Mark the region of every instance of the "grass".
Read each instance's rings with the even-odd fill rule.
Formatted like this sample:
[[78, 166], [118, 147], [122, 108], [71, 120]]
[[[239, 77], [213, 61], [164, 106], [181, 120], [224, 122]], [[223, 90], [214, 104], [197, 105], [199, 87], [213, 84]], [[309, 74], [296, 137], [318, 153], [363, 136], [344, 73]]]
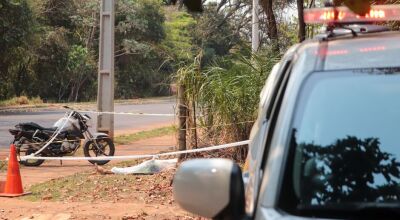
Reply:
[[28, 190], [33, 193], [21, 198], [30, 201], [39, 201], [44, 200], [69, 202], [100, 201], [106, 202], [109, 201], [130, 201], [133, 199], [141, 200], [147, 202], [172, 199], [172, 189], [170, 186], [170, 182], [173, 177], [173, 173], [169, 172], [152, 175], [101, 175], [90, 172], [83, 172], [33, 185]]
[[[262, 89], [270, 71], [278, 60], [281, 55], [269, 50], [256, 55], [248, 56], [238, 53], [216, 59], [210, 65], [203, 67], [201, 60], [202, 53], [189, 65], [183, 67], [178, 70], [175, 76], [176, 82], [185, 88], [184, 97], [186, 106], [190, 106], [189, 118], [193, 118], [194, 113], [193, 109], [197, 110], [196, 114], [203, 115], [195, 122], [208, 128], [203, 130], [198, 139], [212, 142], [223, 143], [238, 141], [247, 139], [252, 126], [251, 122], [255, 120], [259, 103], [259, 95]], [[244, 148], [238, 148], [237, 157], [241, 160], [245, 159], [246, 155]], [[199, 127], [189, 120], [187, 127]], [[194, 136], [191, 131], [190, 130], [189, 135]], [[230, 125], [228, 126], [215, 126], [217, 125]]]
[[[60, 107], [65, 105], [69, 106], [73, 108], [79, 108], [83, 107], [87, 108], [92, 107], [97, 103], [95, 101], [75, 102], [63, 103], [59, 102], [55, 102], [50, 100], [45, 104], [39, 97], [30, 99], [24, 96], [19, 97], [15, 97], [10, 99], [4, 100], [0, 100], [0, 108], [11, 107], [16, 107], [14, 108], [22, 107], [26, 107], [26, 106], [34, 108], [56, 106]], [[160, 101], [167, 100], [173, 100], [173, 96], [164, 96], [160, 97], [151, 97], [132, 99], [126, 99], [114, 100], [114, 104], [145, 104], [156, 103]]]
[[46, 182], [33, 185], [29, 190], [33, 193], [24, 197], [25, 200], [32, 201], [48, 200], [59, 201], [69, 196], [79, 196], [82, 191], [86, 191], [93, 190], [92, 187], [94, 186], [93, 182], [87, 181], [89, 174], [87, 173], [76, 173], [76, 174], [69, 176], [57, 179], [51, 180]]
[[7, 165], [8, 163], [6, 161], [0, 160], [0, 173], [2, 171], [6, 171], [7, 169]]
[[174, 126], [168, 126], [166, 127], [158, 128], [146, 131], [142, 131], [132, 134], [118, 136], [114, 138], [114, 143], [117, 145], [122, 145], [131, 143], [135, 141], [151, 138], [157, 137], [161, 136], [174, 134], [176, 131], [176, 127]]
[[4, 100], [0, 101], [0, 107], [12, 106], [29, 105], [42, 105], [43, 103], [42, 99], [39, 97], [27, 98], [29, 97], [24, 96], [20, 96], [18, 97], [14, 97], [7, 100]]

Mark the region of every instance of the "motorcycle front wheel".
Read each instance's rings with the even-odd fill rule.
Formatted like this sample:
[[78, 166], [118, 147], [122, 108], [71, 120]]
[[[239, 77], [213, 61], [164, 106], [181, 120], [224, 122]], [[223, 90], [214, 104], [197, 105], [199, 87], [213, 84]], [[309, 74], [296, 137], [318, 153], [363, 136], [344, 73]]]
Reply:
[[[85, 157], [89, 157], [108, 156], [114, 156], [115, 148], [113, 141], [109, 138], [99, 138], [99, 139], [86, 142], [83, 149]], [[108, 160], [89, 160], [89, 162], [93, 164], [102, 165], [106, 164], [110, 161]], [[97, 144], [93, 142], [96, 140]]]

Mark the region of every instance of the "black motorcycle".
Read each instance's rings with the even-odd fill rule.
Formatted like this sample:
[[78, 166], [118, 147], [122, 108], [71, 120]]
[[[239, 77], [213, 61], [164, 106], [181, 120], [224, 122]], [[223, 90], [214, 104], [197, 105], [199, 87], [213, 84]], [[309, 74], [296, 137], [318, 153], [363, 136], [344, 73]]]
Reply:
[[[26, 155], [36, 154], [36, 156], [47, 157], [58, 157], [74, 155], [81, 146], [83, 146], [83, 152], [86, 157], [109, 156], [113, 156], [115, 151], [114, 143], [108, 135], [104, 133], [92, 133], [89, 131], [90, 121], [91, 118], [85, 114], [81, 114], [74, 110], [72, 110], [54, 124], [54, 126], [49, 128], [43, 127], [33, 122], [23, 123], [17, 124], [14, 129], [9, 130], [14, 137], [14, 143], [16, 147], [18, 155], [19, 156], [24, 153]], [[38, 159], [28, 159], [20, 162], [26, 166], [39, 166], [45, 161]], [[89, 160], [90, 163], [94, 164], [103, 165], [109, 162], [109, 160]], [[70, 109], [66, 105], [65, 108]], [[47, 143], [47, 147], [43, 148]]]

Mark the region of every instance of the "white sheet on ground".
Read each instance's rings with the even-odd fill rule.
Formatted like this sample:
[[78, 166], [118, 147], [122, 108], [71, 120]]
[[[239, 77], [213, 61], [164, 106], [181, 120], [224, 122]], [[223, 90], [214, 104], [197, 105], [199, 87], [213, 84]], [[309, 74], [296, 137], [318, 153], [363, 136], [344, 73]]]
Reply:
[[167, 169], [173, 168], [175, 167], [178, 160], [179, 159], [160, 160], [152, 159], [131, 167], [127, 167], [123, 168], [114, 167], [110, 170], [115, 174], [152, 174], [156, 173], [161, 172]]

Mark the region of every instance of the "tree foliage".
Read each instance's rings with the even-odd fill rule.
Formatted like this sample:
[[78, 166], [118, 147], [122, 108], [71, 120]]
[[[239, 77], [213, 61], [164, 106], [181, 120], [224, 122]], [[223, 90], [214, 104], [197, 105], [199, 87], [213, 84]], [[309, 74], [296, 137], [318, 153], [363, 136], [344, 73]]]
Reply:
[[[32, 24], [32, 13], [26, 1], [26, 0], [15, 1], [7, 0], [0, 0], [0, 68], [0, 99], [9, 97], [14, 94], [15, 85], [15, 79], [27, 77], [24, 70], [27, 68], [29, 61], [25, 56], [25, 52], [28, 48], [30, 39], [32, 32], [31, 28]], [[20, 88], [16, 89], [20, 91]]]
[[131, 1], [133, 0], [121, 0], [118, 4], [116, 19], [116, 39], [117, 43], [116, 48], [117, 87], [116, 96], [123, 98], [128, 98], [163, 94], [168, 91], [167, 87], [164, 83], [167, 79], [171, 69], [165, 61], [166, 55], [162, 50], [160, 45], [166, 36], [164, 25], [165, 17], [162, 11], [161, 5], [157, 1], [151, 0]]
[[383, 151], [379, 139], [375, 138], [369, 138], [361, 139], [351, 136], [342, 139], [338, 139], [334, 144], [327, 146], [321, 146], [310, 143], [300, 143], [299, 148], [302, 152], [302, 166], [305, 170], [301, 187], [303, 202], [311, 204], [314, 200], [315, 204], [338, 203], [360, 201], [396, 201], [400, 195], [397, 189], [399, 183], [400, 173], [400, 162], [396, 160], [395, 155]]
[[42, 15], [40, 19], [43, 19], [44, 23], [49, 26], [56, 27], [63, 27], [69, 29], [73, 28], [73, 24], [72, 17], [74, 13], [75, 13], [77, 9], [77, 5], [75, 4], [74, 0], [47, 0], [42, 3]]
[[206, 64], [208, 63], [217, 57], [228, 55], [231, 49], [240, 42], [239, 32], [235, 32], [233, 25], [226, 19], [226, 15], [221, 11], [216, 11], [217, 5], [213, 4], [209, 4], [206, 11], [198, 18], [196, 26], [192, 34], [193, 36], [193, 43], [199, 48], [203, 51], [202, 60], [202, 64]]
[[163, 42], [163, 47], [168, 55], [168, 62], [171, 62], [178, 66], [191, 63], [196, 51], [193, 45], [192, 32], [196, 26], [196, 22], [194, 18], [188, 13], [183, 11], [177, 11], [174, 7], [170, 6], [166, 8], [166, 20], [165, 24], [166, 34], [166, 38]]
[[[2, 31], [0, 38], [0, 78], [0, 99], [5, 99], [13, 96], [26, 95], [60, 102], [67, 101], [95, 100], [97, 91], [97, 70], [99, 31], [99, 14], [100, 6], [98, 0], [42, 0], [30, 2], [26, 0], [0, 0], [0, 26]], [[116, 9], [116, 40], [115, 44], [116, 52], [116, 98], [130, 98], [139, 96], [164, 94], [168, 91], [164, 83], [172, 72], [171, 63], [164, 63], [168, 58], [168, 53], [164, 51], [163, 45], [166, 38], [165, 25], [165, 18], [161, 3], [155, 0], [122, 0], [117, 2]]]

